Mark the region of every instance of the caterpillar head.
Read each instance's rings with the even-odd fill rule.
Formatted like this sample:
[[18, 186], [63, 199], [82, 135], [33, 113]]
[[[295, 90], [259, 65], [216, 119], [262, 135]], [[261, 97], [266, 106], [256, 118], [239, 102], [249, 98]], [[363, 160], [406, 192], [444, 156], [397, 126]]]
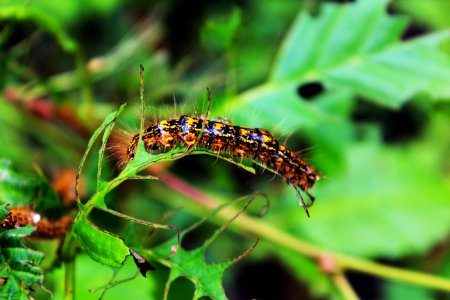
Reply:
[[306, 171], [306, 178], [304, 187], [301, 188], [304, 189], [306, 191], [311, 188], [312, 188], [316, 181], [320, 180], [320, 176], [316, 170], [309, 166], [307, 166]]
[[108, 151], [118, 162], [118, 168], [122, 169], [126, 166], [129, 161], [133, 159], [137, 148], [138, 135], [133, 135], [132, 133], [121, 130], [114, 130], [110, 137], [107, 147]]

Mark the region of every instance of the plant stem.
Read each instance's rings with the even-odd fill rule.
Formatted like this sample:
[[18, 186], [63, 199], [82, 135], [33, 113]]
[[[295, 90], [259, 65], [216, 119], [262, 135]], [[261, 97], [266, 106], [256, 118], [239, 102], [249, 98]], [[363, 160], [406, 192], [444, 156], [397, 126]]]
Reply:
[[[241, 229], [256, 235], [279, 246], [281, 246], [311, 258], [317, 260], [325, 256], [330, 256], [335, 260], [337, 265], [342, 271], [351, 270], [400, 281], [437, 289], [445, 290], [450, 292], [450, 280], [436, 276], [414, 271], [405, 270], [373, 262], [367, 259], [359, 258], [328, 250], [304, 241], [292, 235], [278, 229], [268, 224], [255, 219], [246, 215], [242, 215], [232, 223]], [[220, 201], [207, 195], [173, 175], [169, 174], [161, 182], [166, 183], [169, 187], [186, 196], [194, 202], [204, 208], [211, 209], [220, 205]], [[237, 212], [235, 208], [227, 207], [219, 212], [218, 216], [224, 220], [231, 219]]]
[[64, 265], [65, 267], [65, 276], [64, 295], [64, 299], [67, 300], [71, 300], [75, 298], [75, 261], [76, 260], [72, 259], [71, 260], [65, 261]]
[[72, 232], [70, 231], [66, 236], [62, 247], [61, 254], [62, 259], [64, 263], [64, 300], [73, 300], [75, 292], [75, 253], [76, 249], [74, 237]]
[[331, 276], [337, 288], [338, 288], [342, 295], [344, 299], [349, 300], [358, 300], [359, 298], [353, 289], [345, 276], [342, 272], [338, 272], [340, 273], [334, 274]]

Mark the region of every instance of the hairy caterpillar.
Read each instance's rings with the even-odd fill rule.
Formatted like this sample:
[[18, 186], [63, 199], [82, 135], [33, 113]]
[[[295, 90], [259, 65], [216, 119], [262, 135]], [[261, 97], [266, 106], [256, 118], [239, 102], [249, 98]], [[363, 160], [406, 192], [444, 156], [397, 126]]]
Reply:
[[50, 220], [41, 216], [40, 214], [28, 208], [12, 208], [8, 210], [10, 211], [9, 215], [4, 219], [0, 225], [0, 229], [6, 230], [11, 229], [23, 227], [29, 224], [37, 228], [32, 235], [36, 237], [43, 238], [56, 238], [65, 235], [68, 231], [70, 227], [73, 220], [70, 216], [65, 216], [59, 219], [55, 220]]
[[[313, 204], [314, 197], [307, 192], [320, 177], [317, 171], [303, 160], [300, 156], [277, 141], [269, 131], [259, 128], [249, 128], [231, 125], [221, 120], [209, 120], [205, 117], [195, 117], [183, 115], [178, 118], [159, 121], [142, 131], [142, 138], [146, 151], [153, 154], [164, 152], [179, 146], [185, 146], [189, 152], [193, 148], [210, 149], [216, 154], [230, 156], [234, 158], [248, 158], [257, 162], [261, 165], [284, 178], [288, 183], [294, 187], [299, 198], [299, 204], [304, 207], [307, 214], [309, 216], [307, 207]], [[119, 159], [119, 166], [123, 167], [130, 161], [134, 159], [136, 153], [139, 137], [139, 133], [124, 139], [123, 145], [110, 147], [112, 151]], [[304, 191], [311, 200], [309, 205], [305, 205], [299, 190]]]

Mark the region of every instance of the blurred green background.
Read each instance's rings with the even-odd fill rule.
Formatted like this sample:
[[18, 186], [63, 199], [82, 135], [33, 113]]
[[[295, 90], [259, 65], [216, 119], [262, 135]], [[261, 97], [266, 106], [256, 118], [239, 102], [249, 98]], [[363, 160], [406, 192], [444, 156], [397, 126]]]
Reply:
[[[14, 1], [2, 0], [0, 6], [0, 158], [7, 159], [20, 176], [36, 176], [36, 168], [54, 185], [63, 172], [75, 173], [91, 134], [109, 113], [126, 101], [129, 105], [116, 124], [119, 128], [136, 131], [139, 127], [139, 63], [145, 67], [145, 98], [149, 118], [167, 118], [177, 114], [204, 114], [207, 86], [212, 90], [211, 117], [224, 117], [236, 125], [265, 128], [300, 154], [324, 175], [311, 192], [316, 198], [309, 220], [298, 203], [294, 190], [269, 172], [260, 169], [253, 175], [234, 165], [208, 156], [189, 156], [158, 167], [168, 174], [181, 178], [200, 191], [226, 201], [257, 191], [267, 193], [271, 208], [261, 222], [325, 249], [450, 279], [450, 29], [450, 2], [438, 0], [280, 1], [90, 1], [68, 0]], [[252, 253], [225, 271], [222, 282], [227, 296], [232, 299], [345, 299], [330, 276], [322, 272], [316, 262], [263, 238]], [[167, 222], [185, 228], [208, 213], [161, 182], [128, 181], [108, 195], [108, 206], [123, 213], [157, 223], [167, 212], [182, 206]], [[353, 272], [345, 272], [356, 294], [365, 299], [450, 299], [446, 292]], [[106, 292], [104, 299], [161, 299], [168, 274], [167, 268], [158, 264], [156, 271], [117, 286]], [[79, 250], [76, 262], [76, 299], [96, 299], [102, 294], [87, 291], [105, 285], [111, 277], [111, 268], [98, 264]], [[172, 236], [173, 232], [164, 232], [142, 242], [149, 230], [104, 213], [95, 212], [90, 220], [147, 250]], [[237, 257], [253, 244], [254, 238], [240, 227], [223, 233], [206, 251], [206, 262], [218, 262]], [[58, 241], [31, 241], [25, 244], [46, 254], [42, 267], [45, 277], [43, 285], [59, 300], [64, 296], [63, 268], [58, 262]], [[221, 223], [216, 221], [206, 222], [182, 241], [187, 250], [202, 244]], [[192, 299], [195, 285], [184, 278], [172, 283], [170, 299]], [[83, 177], [85, 200], [95, 191], [96, 162], [93, 156]], [[103, 175], [111, 177], [117, 174], [116, 161], [110, 157]], [[128, 260], [118, 279], [133, 275], [137, 268]], [[68, 213], [77, 213], [70, 194], [61, 209]], [[41, 210], [35, 196], [19, 203]], [[37, 285], [34, 298], [45, 299], [50, 296]], [[7, 203], [7, 191], [0, 185], [0, 203]]]

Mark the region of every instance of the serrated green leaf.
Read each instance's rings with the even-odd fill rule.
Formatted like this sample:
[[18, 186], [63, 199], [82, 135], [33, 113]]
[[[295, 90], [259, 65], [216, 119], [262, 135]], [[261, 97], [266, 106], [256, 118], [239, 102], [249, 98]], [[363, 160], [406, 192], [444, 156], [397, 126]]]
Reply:
[[[335, 167], [342, 166], [344, 155], [343, 151], [350, 142], [352, 135], [352, 128], [347, 119], [353, 107], [352, 100], [353, 94], [342, 90], [331, 92], [327, 92], [320, 96], [312, 102], [299, 101], [295, 86], [290, 87], [289, 92], [286, 87], [279, 87], [275, 85], [265, 85], [260, 88], [254, 89], [237, 96], [233, 101], [233, 111], [228, 114], [233, 121], [235, 125], [248, 126], [267, 129], [276, 137], [281, 139], [301, 129], [301, 136], [308, 139], [314, 145], [320, 145], [320, 150], [326, 153], [328, 159], [335, 161]], [[220, 115], [225, 113], [219, 111], [215, 113]], [[305, 150], [298, 147], [296, 150]]]
[[400, 42], [400, 36], [407, 24], [405, 18], [389, 16], [386, 12], [387, 1], [373, 1], [361, 0], [356, 2], [342, 5], [334, 4], [324, 4], [318, 17], [311, 17], [305, 12], [300, 13], [281, 47], [271, 75], [267, 83], [226, 101], [218, 114], [225, 115], [226, 107], [233, 107], [233, 120], [248, 122], [249, 116], [255, 116], [256, 127], [279, 128], [283, 133], [288, 134], [300, 128], [308, 130], [311, 124], [317, 126], [328, 124], [333, 115], [325, 113], [314, 103], [301, 101], [296, 89], [303, 83], [319, 80], [328, 90], [327, 95], [331, 98], [343, 89], [347, 92], [347, 96], [351, 98], [358, 94], [385, 106], [396, 108], [419, 92], [427, 92], [437, 97], [449, 96], [450, 58], [439, 49], [439, 45], [450, 37], [449, 31], [428, 35], [405, 42]]
[[23, 263], [15, 262], [9, 265], [14, 270], [13, 274], [16, 278], [20, 278], [22, 285], [29, 287], [33, 284], [38, 282], [42, 284], [43, 278], [43, 274], [42, 270], [38, 267], [30, 265], [26, 263], [25, 264]]
[[294, 23], [278, 54], [278, 58], [274, 66], [271, 77], [272, 82], [302, 78], [305, 74], [316, 75], [328, 68], [348, 64], [355, 54], [368, 54], [380, 49], [383, 49], [395, 42], [398, 36], [406, 26], [405, 19], [388, 17], [384, 11], [388, 1], [370, 1], [362, 0], [354, 3], [341, 5], [337, 4], [324, 4], [321, 8], [319, 16], [311, 17], [307, 12], [301, 12]]
[[36, 230], [36, 228], [29, 224], [29, 225], [23, 227], [17, 228], [12, 229], [1, 232], [0, 233], [0, 237], [1, 237], [10, 238], [8, 237], [15, 238], [21, 238], [29, 235]]
[[[6, 284], [0, 289], [0, 297], [2, 297], [2, 299], [15, 300], [29, 300], [29, 292], [24, 290], [20, 288], [21, 286], [21, 282], [13, 276], [10, 276], [7, 280]], [[0, 277], [3, 277], [4, 275], [8, 275], [10, 274], [6, 274], [0, 273]]]
[[[243, 126], [250, 125], [242, 122], [248, 122], [249, 115], [255, 115], [259, 116], [250, 122], [254, 127], [273, 128], [277, 125], [282, 126], [286, 126], [289, 128], [283, 128], [283, 132], [299, 128], [306, 128], [314, 126], [318, 119], [322, 120], [328, 117], [324, 112], [305, 102], [299, 101], [296, 91], [297, 84], [289, 86], [267, 85], [249, 91], [242, 94], [233, 99], [233, 111], [229, 114], [233, 121]], [[284, 120], [294, 120], [287, 125]]]
[[60, 207], [59, 199], [57, 194], [53, 189], [48, 181], [43, 176], [29, 176], [20, 174], [13, 169], [10, 161], [2, 159], [0, 161], [0, 199], [1, 203], [9, 204], [14, 207], [27, 206], [33, 205], [38, 211], [47, 212]]
[[73, 225], [73, 231], [77, 240], [84, 251], [95, 261], [114, 267], [121, 267], [126, 257], [130, 254], [129, 249], [120, 238], [108, 232], [102, 231], [86, 220], [78, 219]]
[[[173, 249], [179, 241], [177, 236], [147, 252], [147, 255], [152, 259], [156, 260], [170, 268], [168, 281], [166, 286], [170, 286], [173, 281], [180, 277], [185, 277], [193, 282], [195, 285], [194, 299], [198, 299], [202, 297], [208, 297], [214, 299], [227, 299], [222, 284], [222, 279], [224, 271], [237, 260], [231, 260], [220, 263], [207, 263], [205, 260], [205, 252], [208, 247], [229, 225], [235, 219], [232, 218], [220, 228], [215, 231], [209, 239], [205, 240], [202, 246], [190, 251], [185, 250], [180, 247], [173, 255]], [[221, 205], [212, 210], [209, 214], [180, 234], [180, 238], [206, 221], [223, 209], [227, 205]], [[252, 197], [241, 209], [239, 215], [246, 209], [253, 199]], [[257, 245], [255, 244], [250, 250], [250, 251]], [[243, 255], [246, 255], [250, 252], [248, 251]], [[170, 253], [170, 259], [168, 256]]]
[[391, 107], [398, 107], [411, 97], [420, 92], [427, 92], [435, 97], [449, 97], [448, 79], [450, 75], [450, 59], [438, 51], [439, 45], [442, 41], [450, 39], [450, 31], [437, 33], [432, 34], [393, 46], [368, 58], [328, 72], [325, 79], [340, 86], [345, 86], [366, 97], [380, 104]]
[[206, 245], [190, 251], [179, 248], [175, 255], [169, 259], [166, 259], [171, 250], [172, 246], [177, 244], [177, 239], [175, 238], [153, 249], [147, 253], [150, 258], [156, 260], [165, 265], [170, 267], [169, 282], [172, 282], [179, 277], [186, 277], [194, 283], [196, 289], [194, 298], [197, 299], [203, 296], [211, 297], [213, 299], [227, 299], [224, 292], [222, 284], [222, 277], [225, 269], [231, 265], [231, 261], [213, 264], [206, 263], [204, 256], [205, 255]]
[[317, 18], [313, 18], [304, 13], [300, 14], [293, 26], [278, 56], [270, 81], [287, 83], [291, 82], [299, 84], [308, 80], [321, 80], [330, 85], [344, 87], [386, 106], [398, 107], [411, 96], [422, 91], [436, 93], [436, 85], [447, 81], [450, 76], [450, 60], [439, 49], [439, 44], [450, 37], [449, 31], [431, 35], [401, 43], [400, 36], [406, 26], [406, 19], [399, 17], [391, 17], [385, 12], [387, 1], [374, 1], [360, 0], [355, 3], [343, 5], [329, 4], [323, 5], [320, 14]]
[[25, 247], [21, 240], [25, 236], [31, 234], [34, 230], [33, 226], [29, 225], [25, 227], [9, 230], [0, 233], [0, 277], [6, 281], [0, 290], [0, 299], [28, 299], [29, 297], [31, 286], [36, 283], [42, 283], [43, 279], [43, 273], [39, 266], [44, 258], [44, 254]]
[[30, 249], [22, 248], [5, 248], [1, 251], [6, 260], [13, 260], [17, 262], [24, 263], [29, 263], [37, 265], [40, 265], [41, 262], [44, 257], [42, 253]]

